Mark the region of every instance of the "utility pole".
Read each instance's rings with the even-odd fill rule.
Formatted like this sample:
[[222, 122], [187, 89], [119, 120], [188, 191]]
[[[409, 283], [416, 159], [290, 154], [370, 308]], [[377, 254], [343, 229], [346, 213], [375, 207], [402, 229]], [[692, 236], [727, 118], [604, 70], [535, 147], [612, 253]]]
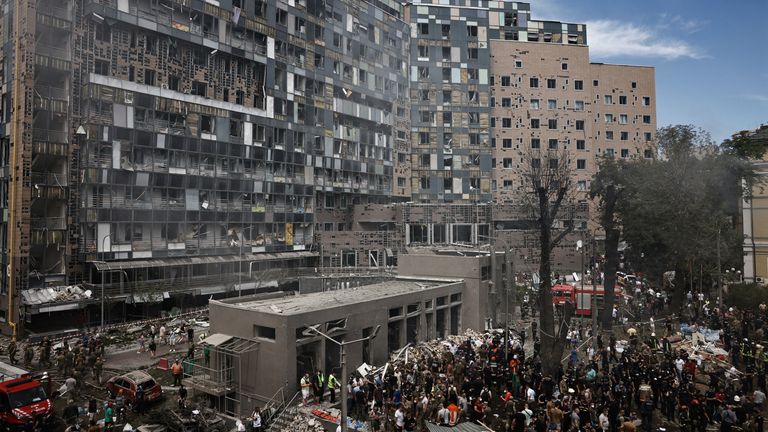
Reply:
[[720, 241], [721, 229], [718, 221], [717, 236], [717, 258], [718, 292], [718, 308], [721, 315], [723, 312], [723, 292], [722, 283], [721, 264]]
[[492, 318], [495, 322], [492, 324], [494, 325], [498, 322], [497, 303], [498, 297], [498, 292], [496, 283], [496, 261], [495, 248], [491, 240], [490, 249], [490, 260], [491, 258], [490, 266], [491, 270], [490, 285], [490, 295], [492, 300], [489, 304], [493, 305], [493, 310], [491, 314]]
[[[592, 282], [591, 308], [592, 318], [592, 334], [594, 338], [597, 338], [597, 332], [598, 328], [597, 321], [596, 280], [597, 275], [599, 268], [596, 257], [597, 257], [597, 251], [595, 239], [593, 233], [591, 241], [592, 245], [592, 254], [595, 258], [595, 268], [593, 269]], [[605, 289], [605, 284], [603, 280], [604, 291], [603, 298], [604, 300], [606, 296]], [[608, 306], [604, 303], [604, 308]], [[610, 306], [612, 309], [613, 305]]]
[[341, 410], [340, 425], [343, 432], [348, 432], [347, 415], [347, 371], [346, 346], [365, 341], [370, 341], [374, 339], [382, 326], [378, 325], [369, 336], [350, 341], [339, 341], [332, 338], [318, 329], [319, 325], [309, 326], [302, 332], [306, 336], [310, 336], [319, 335], [336, 344], [340, 347], [341, 369]]
[[[504, 289], [505, 293], [505, 308], [504, 331], [504, 347], [505, 363], [507, 362], [509, 345], [509, 322], [510, 290], [514, 288], [514, 273], [510, 249], [508, 245], [504, 252], [506, 273], [506, 281]], [[512, 303], [513, 316], [514, 314], [514, 292], [512, 298]]]

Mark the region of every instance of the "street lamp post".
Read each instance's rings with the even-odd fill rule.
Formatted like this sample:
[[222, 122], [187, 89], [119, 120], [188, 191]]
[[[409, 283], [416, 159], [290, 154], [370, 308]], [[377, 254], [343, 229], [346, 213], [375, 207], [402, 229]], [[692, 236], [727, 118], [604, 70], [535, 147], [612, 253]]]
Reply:
[[375, 338], [381, 326], [377, 325], [373, 331], [369, 336], [350, 341], [344, 341], [340, 342], [322, 332], [317, 328], [319, 325], [307, 326], [307, 329], [302, 333], [307, 336], [311, 336], [313, 333], [319, 335], [336, 344], [340, 347], [340, 352], [342, 372], [341, 381], [341, 412], [340, 423], [342, 432], [348, 432], [347, 417], [347, 368], [345, 346], [356, 343], [371, 340]]
[[[104, 318], [105, 300], [104, 296], [105, 290], [105, 279], [104, 281], [105, 275], [104, 268], [102, 268], [101, 283], [101, 329], [104, 330]], [[106, 239], [111, 237], [111, 233], [105, 235], [102, 239], [102, 262], [104, 262], [105, 254], [105, 243]]]

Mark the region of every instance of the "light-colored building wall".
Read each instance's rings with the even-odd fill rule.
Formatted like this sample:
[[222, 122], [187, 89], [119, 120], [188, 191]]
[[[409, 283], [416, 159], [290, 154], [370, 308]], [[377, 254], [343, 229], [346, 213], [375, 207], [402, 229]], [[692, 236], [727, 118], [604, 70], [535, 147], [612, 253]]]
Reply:
[[499, 40], [491, 42], [492, 57], [491, 62], [493, 105], [492, 109], [495, 125], [493, 129], [495, 198], [500, 202], [513, 200], [519, 196], [522, 180], [523, 164], [529, 163], [526, 155], [532, 150], [540, 150], [539, 159], [547, 158], [550, 149], [553, 157], [566, 148], [578, 192], [586, 193], [601, 156], [611, 154], [618, 158], [652, 157], [651, 147], [656, 128], [654, 69], [649, 67], [599, 64], [589, 63], [589, 47], [578, 45], [546, 44]]
[[[346, 350], [349, 371], [354, 370], [364, 362], [381, 366], [387, 361], [389, 352], [401, 348], [409, 342], [427, 340], [463, 331], [466, 312], [463, 305], [465, 288], [463, 282], [449, 279], [399, 278], [395, 280], [352, 289], [260, 300], [246, 297], [239, 299], [210, 301], [210, 334], [222, 334], [259, 341], [258, 353], [250, 366], [253, 372], [242, 376], [248, 381], [242, 385], [260, 395], [270, 395], [286, 384], [286, 395], [296, 392], [301, 374], [315, 370], [334, 371], [340, 379], [338, 346], [318, 336], [305, 336], [302, 331], [306, 326], [319, 324], [321, 330], [338, 340], [354, 340], [369, 335], [377, 325], [381, 325], [379, 332], [368, 346], [369, 354], [365, 359], [363, 343], [349, 345]], [[335, 323], [345, 319], [343, 328], [333, 329]]]
[[[399, 276], [430, 277], [443, 277], [460, 279], [464, 280], [463, 307], [464, 311], [462, 323], [464, 328], [484, 332], [486, 319], [493, 317], [494, 321], [498, 318], [493, 314], [498, 308], [499, 297], [492, 295], [492, 287], [491, 258], [489, 253], [482, 252], [478, 253], [468, 252], [463, 256], [456, 253], [462, 251], [450, 251], [446, 254], [434, 253], [411, 253], [400, 256], [397, 270]], [[500, 284], [502, 280], [502, 274], [503, 254], [497, 253], [496, 272], [496, 283]]]

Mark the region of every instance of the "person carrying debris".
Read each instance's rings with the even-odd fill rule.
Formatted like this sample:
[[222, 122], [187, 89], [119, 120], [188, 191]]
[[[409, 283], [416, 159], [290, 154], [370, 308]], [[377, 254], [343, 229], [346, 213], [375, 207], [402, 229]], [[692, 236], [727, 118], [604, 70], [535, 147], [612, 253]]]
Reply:
[[300, 383], [303, 400], [303, 404], [307, 406], [310, 396], [310, 390], [312, 386], [311, 380], [309, 374], [310, 373], [305, 373], [303, 377], [301, 378]]

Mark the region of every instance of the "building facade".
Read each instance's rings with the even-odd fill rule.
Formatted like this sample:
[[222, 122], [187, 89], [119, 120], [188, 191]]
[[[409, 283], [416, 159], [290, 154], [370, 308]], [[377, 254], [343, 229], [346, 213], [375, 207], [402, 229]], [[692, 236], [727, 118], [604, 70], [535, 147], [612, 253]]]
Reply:
[[[77, 326], [99, 322], [98, 313], [82, 306], [105, 295], [111, 305], [173, 299], [178, 294], [193, 295], [245, 289], [250, 275], [269, 268], [311, 268], [317, 254], [312, 247], [317, 208], [335, 210], [409, 194], [393, 187], [393, 172], [407, 170], [409, 115], [407, 103], [409, 36], [399, 3], [391, 0], [326, 2], [313, 0], [286, 3], [232, 0], [205, 2], [162, 0], [14, 0], [4, 2], [3, 30], [3, 145], [7, 219], [4, 228], [3, 289], [1, 307], [5, 333], [24, 323], [35, 328], [34, 314], [55, 314]], [[25, 303], [30, 299], [57, 297], [62, 287], [77, 285], [91, 290], [91, 296], [65, 297], [67, 301]], [[122, 318], [120, 306], [107, 307], [107, 321]]]
[[5, 271], [0, 273], [0, 330], [10, 333], [65, 323], [76, 328], [101, 322], [100, 298], [106, 298], [105, 322], [203, 302], [212, 295], [225, 296], [279, 284], [320, 266], [392, 266], [408, 244], [481, 243], [507, 229], [516, 255], [528, 260], [535, 238], [520, 227], [515, 210], [502, 211], [504, 205], [514, 205], [523, 155], [533, 146], [567, 148], [580, 190], [586, 191], [600, 154], [642, 158], [656, 128], [653, 69], [589, 63], [586, 25], [534, 20], [528, 3], [469, 0], [399, 2], [394, 0], [200, 1], [170, 0], [7, 0], [2, 3], [2, 114], [0, 203], [7, 214], [0, 223]]
[[[340, 349], [337, 344], [307, 330], [308, 326], [317, 326], [320, 331], [339, 341], [349, 341], [371, 336], [378, 325], [382, 327], [371, 341], [349, 345], [346, 349], [346, 359], [349, 372], [355, 370], [363, 363], [381, 367], [388, 361], [390, 353], [415, 342], [458, 334], [465, 329], [464, 286], [462, 281], [413, 277], [398, 279], [351, 289], [266, 299], [233, 299], [210, 302], [210, 333], [256, 341], [259, 345], [244, 371], [243, 382], [233, 382], [236, 376], [227, 376], [225, 386], [233, 392], [238, 388], [245, 392], [272, 396], [280, 387], [287, 385], [285, 394], [292, 394], [299, 389], [299, 381], [303, 374], [320, 370], [326, 373], [334, 372], [340, 380]], [[200, 391], [209, 392], [217, 385], [200, 386]], [[206, 371], [204, 375], [217, 375], [216, 371]], [[244, 409], [252, 409], [252, 404]]]
[[[764, 284], [768, 283], [768, 193], [762, 183], [753, 187], [751, 199], [742, 201], [742, 226], [744, 237], [743, 251], [744, 255], [744, 268], [743, 274], [744, 282]], [[768, 147], [768, 126], [764, 125], [749, 134], [751, 140], [764, 148]], [[764, 153], [762, 160], [753, 161], [753, 167], [757, 175], [757, 180], [764, 180], [768, 175], [768, 162]]]

